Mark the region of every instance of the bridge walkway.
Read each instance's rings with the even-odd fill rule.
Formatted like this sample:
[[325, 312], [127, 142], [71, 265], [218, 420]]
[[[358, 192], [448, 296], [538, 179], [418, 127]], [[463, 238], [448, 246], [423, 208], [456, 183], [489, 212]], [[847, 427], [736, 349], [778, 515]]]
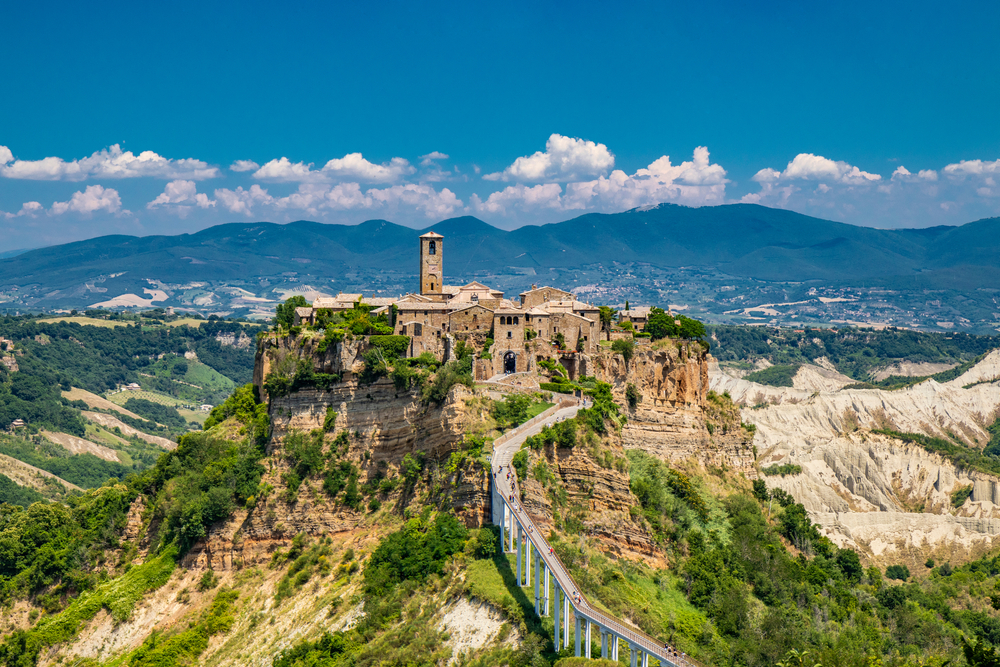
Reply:
[[[630, 667], [650, 667], [650, 658], [654, 658], [664, 667], [700, 667], [699, 663], [675, 648], [657, 640], [594, 607], [576, 584], [532, 518], [520, 504], [516, 474], [511, 465], [511, 460], [528, 437], [538, 434], [545, 425], [574, 417], [581, 406], [576, 399], [569, 398], [495, 440], [492, 460], [493, 522], [501, 526], [505, 551], [518, 553], [516, 562], [518, 582], [531, 586], [532, 550], [536, 575], [534, 580], [535, 610], [540, 616], [551, 613], [554, 620], [554, 646], [558, 652], [561, 633], [563, 646], [569, 647], [569, 608], [573, 609], [575, 620], [575, 654], [580, 657], [582, 651], [590, 658], [592, 626], [600, 632], [602, 657], [617, 660], [620, 639], [630, 645]], [[550, 576], [554, 581], [554, 606], [550, 592]]]

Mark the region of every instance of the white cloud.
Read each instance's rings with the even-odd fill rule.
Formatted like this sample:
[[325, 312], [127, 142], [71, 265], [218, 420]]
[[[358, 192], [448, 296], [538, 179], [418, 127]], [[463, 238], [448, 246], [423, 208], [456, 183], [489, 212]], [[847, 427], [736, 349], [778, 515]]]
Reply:
[[890, 180], [894, 182], [932, 182], [937, 181], [938, 175], [936, 171], [932, 170], [920, 170], [917, 174], [913, 174], [903, 166], [899, 166], [893, 173]]
[[100, 185], [90, 185], [82, 192], [75, 192], [70, 200], [65, 202], [54, 202], [50, 210], [52, 215], [61, 215], [68, 212], [73, 212], [88, 215], [98, 212], [102, 212], [114, 214], [126, 214], [130, 212], [122, 210], [120, 197], [118, 191], [110, 188], [106, 189]]
[[335, 181], [358, 181], [366, 183], [382, 183], [393, 182], [416, 171], [408, 161], [399, 157], [392, 158], [390, 162], [379, 165], [364, 159], [361, 153], [352, 153], [340, 158], [331, 159], [319, 170], [312, 170], [312, 163], [293, 163], [285, 157], [270, 161], [258, 169], [252, 176], [257, 179], [279, 182], [320, 183]]
[[356, 180], [367, 183], [383, 183], [396, 181], [401, 177], [415, 172], [415, 170], [405, 158], [393, 157], [388, 164], [376, 165], [363, 158], [362, 153], [351, 153], [342, 158], [329, 160], [321, 171], [340, 180]]
[[44, 212], [44, 208], [38, 201], [30, 201], [22, 204], [21, 209], [16, 213], [6, 213], [0, 212], [5, 218], [10, 219], [17, 217], [27, 216], [33, 218]]
[[852, 185], [874, 182], [881, 180], [880, 175], [862, 171], [857, 167], [842, 161], [834, 161], [824, 157], [806, 153], [802, 153], [796, 156], [786, 167], [779, 177], [784, 180], [793, 180], [797, 179], [814, 180]]
[[204, 209], [216, 206], [216, 201], [209, 199], [207, 195], [196, 191], [196, 185], [194, 181], [178, 180], [169, 183], [165, 186], [165, 190], [152, 201], [147, 204], [147, 209], [152, 210], [159, 208], [165, 208], [176, 213], [181, 217], [185, 217], [191, 211], [194, 206]]
[[12, 161], [13, 161], [13, 155], [11, 151], [8, 147], [0, 145], [0, 165], [4, 165]]
[[[151, 151], [144, 151], [136, 155], [129, 151], [123, 151], [118, 144], [94, 153], [89, 157], [68, 162], [58, 157], [47, 157], [36, 161], [9, 160], [0, 167], [0, 176], [16, 179], [80, 181], [89, 178], [122, 178], [147, 177], [171, 179], [180, 178], [200, 180], [218, 177], [219, 170], [202, 161], [192, 158], [176, 160], [165, 158]], [[0, 150], [0, 156], [6, 156]]]
[[614, 157], [605, 145], [577, 138], [566, 137], [558, 134], [552, 134], [546, 143], [546, 152], [539, 151], [530, 156], [519, 157], [505, 171], [484, 175], [483, 179], [490, 180], [529, 182], [564, 182], [602, 175], [614, 166]]
[[266, 190], [255, 184], [245, 191], [240, 185], [236, 190], [222, 189], [215, 189], [214, 194], [217, 201], [230, 212], [249, 215], [253, 207], [259, 204], [268, 205], [274, 203], [274, 198], [270, 196]]
[[774, 183], [781, 179], [781, 172], [778, 171], [772, 168], [765, 168], [758, 171], [752, 178], [753, 181], [760, 183]]
[[472, 210], [478, 213], [482, 213], [498, 215], [506, 215], [514, 209], [523, 210], [551, 209], [562, 210], [562, 187], [557, 184], [541, 184], [530, 187], [520, 184], [507, 187], [501, 191], [492, 193], [484, 203], [478, 195], [474, 195], [470, 198]]
[[695, 206], [725, 202], [726, 172], [719, 164], [711, 164], [708, 148], [699, 147], [694, 150], [693, 159], [674, 166], [667, 155], [631, 175], [616, 169], [607, 177], [602, 176], [595, 180], [570, 182], [565, 187], [565, 193], [558, 184], [540, 184], [530, 188], [519, 183], [492, 194], [483, 201], [478, 195], [470, 199], [472, 210], [479, 213], [507, 215], [516, 210], [524, 212], [551, 210], [566, 211], [579, 210], [617, 211], [669, 202]]
[[266, 209], [273, 213], [284, 212], [304, 213], [319, 218], [325, 218], [331, 213], [358, 212], [377, 213], [381, 215], [405, 215], [415, 213], [437, 219], [451, 215], [463, 208], [463, 203], [453, 192], [446, 188], [439, 191], [430, 186], [421, 184], [408, 184], [363, 190], [359, 182], [333, 184], [301, 183], [297, 191], [283, 197], [273, 197], [257, 184], [245, 191], [241, 186], [235, 190], [219, 189], [215, 191], [215, 199], [230, 212], [248, 215], [254, 210]]
[[229, 170], [236, 172], [240, 172], [255, 171], [261, 167], [255, 162], [251, 160], [236, 160], [230, 165]]
[[421, 160], [420, 166], [427, 167], [433, 165], [435, 160], [445, 160], [449, 158], [449, 155], [443, 153], [438, 151], [433, 151], [425, 155], [419, 156]]
[[673, 165], [668, 156], [663, 156], [644, 169], [640, 169], [630, 176], [619, 170], [613, 171], [609, 177], [587, 182], [568, 183], [564, 202], [564, 209], [626, 210], [632, 208], [670, 202], [694, 206], [720, 204], [725, 202], [726, 170], [717, 164], [711, 164], [709, 150], [704, 147], [696, 147], [692, 160]]
[[944, 167], [943, 172], [948, 176], [954, 178], [962, 178], [968, 176], [985, 176], [991, 174], [1000, 174], [1000, 159], [993, 162], [978, 160], [962, 161], [956, 164], [950, 164]]

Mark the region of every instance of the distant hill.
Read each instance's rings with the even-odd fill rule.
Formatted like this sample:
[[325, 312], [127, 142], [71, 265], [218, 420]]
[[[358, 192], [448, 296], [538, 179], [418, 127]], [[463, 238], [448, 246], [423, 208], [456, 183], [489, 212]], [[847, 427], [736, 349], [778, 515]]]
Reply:
[[[1000, 218], [986, 219], [960, 226], [913, 230], [882, 230], [829, 221], [751, 204], [696, 208], [667, 205], [612, 214], [588, 214], [564, 222], [503, 231], [470, 216], [445, 220], [428, 227], [445, 236], [446, 274], [457, 278], [478, 271], [502, 272], [516, 266], [528, 269], [556, 269], [620, 263], [645, 263], [660, 267], [705, 266], [739, 278], [768, 281], [876, 281], [887, 285], [904, 284], [909, 288], [945, 287], [955, 289], [1000, 288]], [[352, 226], [300, 221], [282, 225], [262, 222], [222, 224], [194, 234], [140, 237], [115, 235], [38, 249], [0, 260], [0, 291], [32, 286], [39, 295], [76, 294], [80, 299], [101, 300], [94, 294], [80, 294], [89, 281], [120, 273], [172, 283], [195, 281], [234, 281], [293, 273], [335, 277], [353, 269], [417, 271], [415, 252], [418, 231], [379, 219]]]
[[448, 268], [493, 269], [508, 266], [535, 267], [568, 267], [607, 262], [641, 262], [664, 266], [706, 265], [718, 267], [733, 275], [768, 280], [834, 280], [850, 277], [912, 276], [927, 271], [983, 267], [993, 274], [1000, 270], [1000, 218], [982, 220], [957, 227], [939, 227], [926, 230], [881, 230], [822, 220], [789, 211], [740, 204], [696, 209], [670, 205], [615, 214], [590, 214], [560, 223], [503, 231], [472, 217], [451, 218], [419, 231], [379, 219], [352, 226], [299, 221], [284, 225], [269, 223], [236, 223], [220, 225], [189, 235], [136, 237], [115, 235], [28, 251], [0, 262], [0, 284], [23, 285], [38, 281], [56, 289], [96, 276], [128, 271], [156, 272], [161, 281], [232, 279], [246, 277], [248, 265], [256, 276], [308, 269], [311, 274], [357, 266], [395, 268], [402, 262], [416, 263], [414, 253], [417, 235], [431, 229], [445, 236]]

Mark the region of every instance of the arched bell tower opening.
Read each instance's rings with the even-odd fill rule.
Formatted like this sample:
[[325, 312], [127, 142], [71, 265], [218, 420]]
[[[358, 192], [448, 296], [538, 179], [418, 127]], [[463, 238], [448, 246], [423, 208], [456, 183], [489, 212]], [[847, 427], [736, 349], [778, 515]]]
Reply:
[[439, 296], [443, 294], [443, 236], [432, 232], [420, 236], [420, 295]]

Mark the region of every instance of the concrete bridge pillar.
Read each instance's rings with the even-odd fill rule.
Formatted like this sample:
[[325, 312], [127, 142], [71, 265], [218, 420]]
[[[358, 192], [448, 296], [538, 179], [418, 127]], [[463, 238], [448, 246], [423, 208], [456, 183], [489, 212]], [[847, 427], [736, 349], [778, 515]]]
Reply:
[[540, 601], [540, 582], [539, 571], [540, 573], [539, 554], [536, 548], [534, 551], [534, 562], [535, 568], [534, 591], [534, 607], [536, 615], [541, 616]]
[[649, 667], [649, 654], [647, 651], [643, 651], [642, 655], [641, 666], [644, 667]]
[[523, 586], [523, 568], [522, 563], [523, 541], [524, 541], [522, 528], [519, 522], [517, 525], [516, 550], [516, 568], [517, 578], [516, 578], [518, 587]]
[[544, 615], [548, 615], [551, 614], [550, 598], [550, 569], [546, 566], [544, 569]]
[[591, 647], [592, 624], [589, 619], [585, 619], [586, 628], [585, 635], [585, 654], [588, 659], [591, 658], [592, 646]]
[[512, 509], [507, 505], [508, 513], [508, 544], [507, 553], [513, 553], [515, 549], [514, 543], [515, 541], [514, 527], [515, 521]]
[[606, 628], [600, 628], [601, 640], [601, 659], [609, 659], [608, 650], [608, 632]]
[[617, 635], [611, 634], [611, 661], [619, 661], [619, 639]]
[[524, 556], [525, 570], [525, 577], [524, 586], [531, 586], [531, 557], [533, 550], [533, 546], [525, 531], [524, 548], [525, 552]]
[[630, 663], [630, 667], [638, 667], [638, 663], [637, 659], [638, 655], [638, 648], [633, 644], [629, 641], [629, 649], [630, 657], [629, 655]]
[[563, 612], [564, 622], [563, 626], [564, 638], [564, 648], [568, 648], [570, 644], [569, 633], [570, 633], [569, 626], [569, 612], [570, 608], [569, 593], [568, 591], [563, 591]]
[[555, 603], [553, 616], [554, 624], [554, 646], [555, 652], [559, 653], [560, 645], [560, 588], [558, 583], [555, 583], [554, 594], [555, 592]]
[[575, 657], [581, 657], [581, 617], [575, 614]]

